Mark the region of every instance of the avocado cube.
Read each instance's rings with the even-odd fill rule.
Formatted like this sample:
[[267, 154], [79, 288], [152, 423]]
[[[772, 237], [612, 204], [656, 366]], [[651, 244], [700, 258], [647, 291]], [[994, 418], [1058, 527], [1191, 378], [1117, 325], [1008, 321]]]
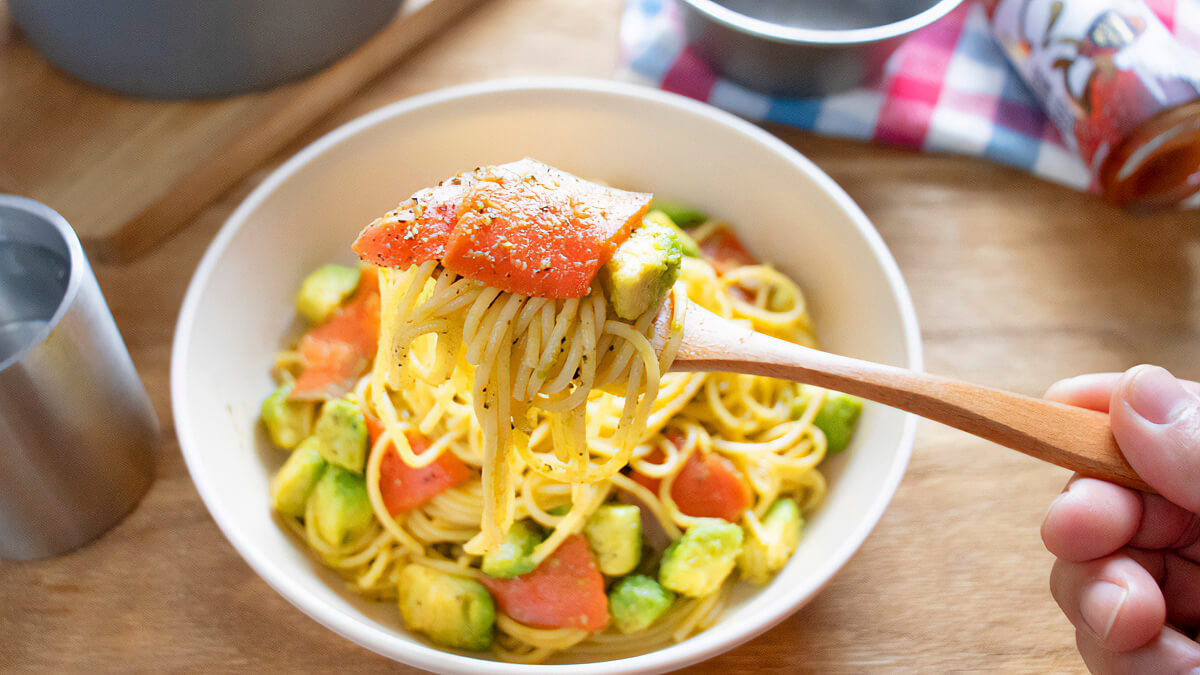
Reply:
[[675, 596], [651, 578], [643, 575], [633, 575], [620, 579], [612, 588], [609, 595], [610, 613], [614, 627], [621, 633], [631, 633], [643, 630], [651, 625], [667, 611], [674, 602]]
[[[802, 535], [804, 523], [797, 502], [790, 498], [780, 498], [774, 502], [762, 520], [763, 541], [748, 532], [738, 562], [744, 578], [754, 583], [762, 584], [769, 580], [765, 573], [777, 571], [783, 567], [796, 549]], [[750, 560], [759, 561], [757, 565], [749, 564]]]
[[692, 207], [679, 203], [655, 198], [652, 203], [652, 207], [668, 216], [676, 224], [683, 229], [697, 226], [708, 220], [707, 214]]
[[401, 570], [398, 580], [398, 602], [401, 615], [411, 629], [426, 635], [438, 646], [475, 651], [485, 651], [491, 646], [496, 613], [493, 598], [483, 585], [471, 580], [455, 577], [442, 571], [418, 564], [411, 564]]
[[533, 551], [543, 538], [537, 528], [526, 521], [517, 521], [510, 528], [503, 542], [485, 554], [481, 564], [482, 571], [489, 576], [499, 578], [512, 578], [532, 571], [537, 566], [531, 557]]
[[628, 573], [635, 569], [641, 560], [642, 548], [642, 525], [640, 509], [636, 505], [616, 504], [606, 504], [600, 506], [586, 521], [583, 532], [592, 550], [596, 555], [598, 567], [602, 573], [611, 576], [620, 576]]
[[797, 503], [794, 499], [785, 497], [775, 500], [762, 521], [764, 531], [770, 543], [767, 557], [770, 569], [778, 570], [785, 564], [795, 550], [802, 535], [804, 523]]
[[334, 312], [357, 288], [361, 275], [359, 268], [331, 264], [327, 264], [311, 272], [303, 281], [296, 300], [296, 307], [299, 313], [312, 324], [319, 324], [328, 319]]
[[316, 531], [323, 540], [332, 546], [338, 546], [364, 532], [370, 525], [374, 517], [374, 512], [369, 499], [364, 479], [336, 465], [329, 465], [321, 477], [311, 495]]
[[863, 403], [858, 397], [830, 391], [826, 395], [821, 407], [814, 419], [814, 425], [821, 429], [827, 439], [827, 456], [839, 453], [847, 448], [854, 433], [857, 421], [862, 411]]
[[357, 474], [363, 474], [368, 442], [368, 434], [364, 415], [359, 405], [346, 399], [331, 399], [324, 404], [317, 420], [314, 435], [319, 443], [319, 450], [328, 462], [342, 467]]
[[283, 449], [292, 449], [311, 434], [316, 403], [307, 401], [290, 401], [288, 397], [294, 386], [294, 382], [287, 382], [275, 389], [262, 403], [260, 416], [269, 436], [274, 444]]
[[684, 256], [695, 258], [699, 258], [701, 253], [699, 245], [696, 240], [684, 231], [668, 214], [661, 210], [652, 210], [645, 216], [645, 220], [654, 222], [667, 227], [671, 228], [679, 240], [681, 245], [681, 251]]
[[271, 483], [271, 492], [273, 507], [280, 513], [295, 517], [303, 517], [308, 499], [325, 471], [327, 464], [317, 448], [316, 438], [310, 437], [300, 444], [292, 453], [276, 474]]
[[617, 249], [599, 273], [599, 279], [617, 316], [628, 321], [633, 321], [649, 310], [658, 306], [677, 279], [681, 268], [682, 245], [673, 228], [646, 219]]
[[704, 518], [702, 523], [692, 527], [668, 547], [660, 564], [658, 582], [669, 590], [691, 597], [703, 597], [717, 591], [734, 566], [742, 545], [743, 531], [738, 525], [714, 518]]

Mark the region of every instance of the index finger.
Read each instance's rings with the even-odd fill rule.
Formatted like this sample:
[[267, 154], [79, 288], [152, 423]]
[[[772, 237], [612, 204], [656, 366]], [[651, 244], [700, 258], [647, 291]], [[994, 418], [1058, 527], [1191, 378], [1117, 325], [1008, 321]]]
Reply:
[[1139, 528], [1143, 514], [1143, 497], [1134, 491], [1095, 479], [1077, 477], [1072, 480], [1062, 494], [1054, 500], [1048, 509], [1041, 529], [1042, 539], [1047, 549], [1058, 558], [1073, 562], [1089, 561], [1114, 553], [1131, 542]]
[[[1105, 412], [1109, 412], [1112, 391], [1123, 374], [1114, 372], [1086, 374], [1061, 380], [1052, 384], [1044, 394], [1044, 398], [1079, 407]], [[1200, 383], [1184, 380], [1180, 380], [1184, 387], [1200, 395]]]

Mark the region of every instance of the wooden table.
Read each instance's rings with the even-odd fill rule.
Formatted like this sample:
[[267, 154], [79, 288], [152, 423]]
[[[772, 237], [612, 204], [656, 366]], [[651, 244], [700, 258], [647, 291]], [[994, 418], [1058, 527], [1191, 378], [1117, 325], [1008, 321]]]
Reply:
[[[1200, 224], [1193, 213], [1134, 218], [1096, 200], [1007, 169], [969, 159], [919, 155], [772, 128], [826, 171], [864, 208], [891, 248], [912, 290], [922, 327], [928, 370], [1036, 395], [1057, 378], [1087, 371], [1120, 369], [1149, 360], [1196, 378], [1200, 323]], [[292, 607], [251, 572], [219, 532], [190, 482], [173, 435], [168, 392], [170, 347], [176, 315], [191, 273], [211, 237], [245, 194], [297, 144], [205, 211], [190, 227], [141, 259], [119, 266], [97, 265], [97, 274], [165, 427], [156, 483], [137, 510], [113, 531], [89, 546], [58, 559], [0, 565], [0, 670], [7, 672], [130, 671], [413, 672], [334, 635]], [[759, 639], [687, 671], [740, 673], [1085, 672], [1074, 650], [1073, 631], [1049, 597], [1047, 579], [1051, 559], [1041, 546], [1037, 529], [1045, 508], [1067, 478], [1066, 472], [940, 426], [922, 423], [911, 465], [889, 510], [858, 554], [811, 604]], [[517, 74], [570, 74], [610, 77], [617, 65], [620, 0], [492, 0], [414, 58], [352, 99], [304, 140], [389, 101], [451, 84]], [[1, 174], [18, 175], [22, 167], [3, 165]]]

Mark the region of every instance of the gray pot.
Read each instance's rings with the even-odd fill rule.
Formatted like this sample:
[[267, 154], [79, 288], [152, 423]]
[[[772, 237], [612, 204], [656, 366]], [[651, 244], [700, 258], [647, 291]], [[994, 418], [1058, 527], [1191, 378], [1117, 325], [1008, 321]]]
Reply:
[[905, 37], [945, 16], [963, 0], [681, 0], [689, 45], [708, 63], [727, 78], [756, 90], [785, 96], [815, 96], [829, 94], [864, 84], [880, 73], [886, 60]]
[[75, 76], [98, 85], [134, 95], [162, 98], [188, 98], [222, 96], [266, 87], [307, 74], [335, 60], [369, 38], [394, 16], [402, 0], [8, 0], [10, 14], [30, 41], [53, 62]]

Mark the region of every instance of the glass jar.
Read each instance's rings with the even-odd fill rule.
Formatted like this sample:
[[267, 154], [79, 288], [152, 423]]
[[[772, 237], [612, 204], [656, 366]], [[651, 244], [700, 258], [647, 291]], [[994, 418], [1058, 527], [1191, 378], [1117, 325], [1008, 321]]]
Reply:
[[1076, 150], [1088, 167], [1100, 192], [1109, 200], [1132, 209], [1200, 207], [1200, 54], [1179, 43], [1149, 8], [1138, 0], [986, 0], [994, 34], [1011, 62], [1038, 97], [1066, 143]]

